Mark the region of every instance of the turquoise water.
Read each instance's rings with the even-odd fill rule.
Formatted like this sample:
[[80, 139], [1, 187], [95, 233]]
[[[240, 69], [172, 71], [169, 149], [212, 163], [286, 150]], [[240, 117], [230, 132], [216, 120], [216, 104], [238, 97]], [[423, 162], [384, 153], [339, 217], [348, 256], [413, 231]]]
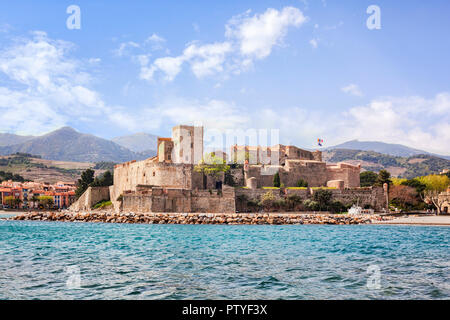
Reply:
[[[450, 299], [449, 267], [450, 263], [450, 227], [360, 225], [356, 226], [292, 225], [288, 226], [153, 225], [74, 223], [27, 221], [0, 221], [0, 299], [373, 299]], [[379, 289], [367, 288], [368, 278], [375, 274], [366, 272], [371, 264], [380, 270]], [[79, 270], [80, 287], [73, 286], [73, 278], [72, 270]]]

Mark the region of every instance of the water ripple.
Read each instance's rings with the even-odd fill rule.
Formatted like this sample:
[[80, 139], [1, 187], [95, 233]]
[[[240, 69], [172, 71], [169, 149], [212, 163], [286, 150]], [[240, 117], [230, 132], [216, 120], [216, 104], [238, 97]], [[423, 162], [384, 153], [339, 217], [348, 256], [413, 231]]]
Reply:
[[[331, 226], [325, 225], [269, 226], [171, 225], [142, 225], [44, 222], [34, 221], [0, 221], [0, 299], [450, 299], [450, 279], [447, 271], [450, 264], [449, 238], [450, 228], [444, 227], [392, 226]], [[380, 289], [368, 289], [368, 266], [378, 265], [380, 272]], [[80, 287], [74, 289], [66, 284], [70, 276], [69, 267], [78, 267], [81, 283]]]

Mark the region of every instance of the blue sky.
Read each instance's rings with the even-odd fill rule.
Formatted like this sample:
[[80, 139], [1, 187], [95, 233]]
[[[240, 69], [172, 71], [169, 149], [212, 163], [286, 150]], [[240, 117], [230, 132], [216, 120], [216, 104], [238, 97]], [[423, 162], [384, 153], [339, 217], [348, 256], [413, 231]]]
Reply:
[[[248, 128], [280, 130], [280, 142], [305, 147], [315, 147], [317, 138], [323, 138], [327, 146], [353, 139], [382, 141], [403, 144], [433, 152], [450, 155], [450, 59], [450, 25], [448, 1], [336, 1], [329, 0], [279, 1], [92, 1], [25, 1], [0, 2], [0, 131], [23, 134], [41, 134], [65, 125], [106, 138], [144, 131], [164, 136], [170, 135], [170, 127], [179, 123], [202, 123], [208, 128], [235, 130]], [[74, 3], [81, 9], [81, 30], [71, 30], [66, 27], [66, 8]], [[369, 30], [366, 25], [368, 5], [378, 5], [381, 11], [381, 30]]]

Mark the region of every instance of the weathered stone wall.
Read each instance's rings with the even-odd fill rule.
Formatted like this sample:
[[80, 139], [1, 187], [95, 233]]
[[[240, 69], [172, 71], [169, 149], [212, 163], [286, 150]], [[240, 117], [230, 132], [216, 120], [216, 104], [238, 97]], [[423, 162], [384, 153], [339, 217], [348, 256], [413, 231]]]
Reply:
[[111, 199], [115, 199], [127, 190], [135, 191], [137, 185], [146, 185], [157, 186], [167, 188], [175, 188], [182, 189], [201, 188], [201, 174], [193, 172], [193, 165], [187, 164], [178, 164], [158, 162], [148, 159], [146, 160], [137, 162], [135, 161], [129, 162], [115, 166], [114, 175], [114, 187], [111, 193]]
[[356, 166], [349, 164], [343, 163], [339, 163], [335, 165], [327, 165], [326, 170], [327, 176], [327, 180], [343, 180], [345, 188], [355, 188], [360, 186], [360, 166]]
[[[381, 210], [386, 207], [385, 197], [382, 187], [370, 187], [368, 188], [340, 189], [329, 189], [332, 193], [332, 200], [341, 202], [345, 205], [351, 205], [354, 203], [358, 203], [362, 208], [366, 205], [370, 205], [376, 210]], [[271, 190], [276, 200], [285, 199], [291, 195], [298, 195], [302, 200], [311, 199], [313, 195], [318, 189], [307, 188], [303, 189], [258, 189], [236, 188], [236, 209], [240, 212], [245, 212], [249, 209], [245, 202], [250, 201], [256, 202], [260, 201], [263, 195]]]
[[302, 179], [308, 182], [308, 187], [314, 187], [325, 186], [327, 181], [326, 164], [323, 162], [311, 160], [287, 160], [284, 170], [281, 170], [280, 173], [281, 182], [284, 183], [285, 187], [295, 187], [299, 179]]
[[196, 190], [174, 189], [153, 188], [147, 191], [125, 192], [123, 196], [122, 212], [138, 212], [142, 213], [157, 212], [163, 212], [167, 213], [176, 212], [214, 212], [218, 213], [235, 212], [235, 197], [234, 188], [227, 188], [225, 186], [223, 190]]
[[69, 208], [69, 210], [74, 211], [82, 211], [91, 210], [92, 206], [101, 201], [110, 199], [109, 187], [89, 187], [76, 202], [73, 203]]
[[[265, 187], [269, 187], [273, 186], [273, 179], [277, 169], [280, 177], [280, 182], [286, 187], [296, 187], [299, 180], [302, 179], [308, 182], [308, 186], [313, 187], [326, 186], [327, 178], [326, 163], [313, 160], [286, 160], [285, 166], [271, 166], [251, 165], [246, 173], [246, 179], [254, 176], [257, 180], [257, 184], [258, 188]], [[263, 174], [264, 172], [270, 174]]]
[[[372, 206], [376, 210], [381, 210], [386, 207], [384, 193], [382, 187], [370, 187], [366, 188], [344, 189], [330, 189], [333, 195], [333, 200], [342, 202], [345, 205], [350, 205], [354, 203], [358, 203], [362, 207], [368, 205]], [[316, 189], [312, 190], [312, 194], [318, 190]]]
[[204, 190], [192, 191], [191, 198], [191, 212], [218, 213], [232, 213], [236, 212], [235, 201], [235, 189], [231, 187], [224, 186], [222, 190]]

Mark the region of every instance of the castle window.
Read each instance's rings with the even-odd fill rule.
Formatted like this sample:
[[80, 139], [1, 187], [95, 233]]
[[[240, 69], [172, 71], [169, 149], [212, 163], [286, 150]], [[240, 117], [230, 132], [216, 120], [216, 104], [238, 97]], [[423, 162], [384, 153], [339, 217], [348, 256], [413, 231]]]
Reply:
[[155, 172], [153, 172], [153, 176], [155, 176]]
[[171, 160], [171, 155], [168, 155], [168, 160]]
[[191, 148], [193, 148], [193, 143], [191, 143]]

